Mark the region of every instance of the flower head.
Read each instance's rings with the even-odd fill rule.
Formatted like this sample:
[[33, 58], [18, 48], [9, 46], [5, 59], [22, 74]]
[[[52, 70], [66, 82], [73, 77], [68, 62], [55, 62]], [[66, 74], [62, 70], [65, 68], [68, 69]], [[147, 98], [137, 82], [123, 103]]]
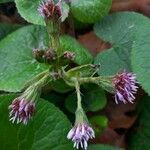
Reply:
[[74, 148], [75, 146], [78, 150], [80, 147], [85, 149], [86, 150], [88, 145], [88, 140], [94, 138], [95, 136], [94, 130], [86, 123], [79, 123], [75, 125], [69, 132], [67, 136], [68, 139], [72, 139], [72, 140], [74, 143]]
[[126, 103], [128, 102], [133, 103], [133, 101], [135, 98], [134, 94], [137, 92], [137, 88], [138, 88], [136, 85], [137, 81], [136, 80], [136, 75], [132, 73], [129, 73], [125, 71], [121, 73], [119, 73], [112, 79], [112, 83], [115, 89], [115, 101], [118, 105], [118, 101], [123, 101], [121, 102]]
[[61, 7], [60, 3], [61, 5], [61, 0], [56, 4], [52, 1], [54, 0], [48, 0], [46, 1], [41, 3], [41, 4], [38, 9], [38, 10], [41, 15], [42, 16], [46, 19], [50, 19], [57, 20], [61, 17], [62, 13]]
[[22, 122], [23, 124], [27, 124], [27, 123], [32, 116], [35, 110], [35, 103], [33, 102], [20, 97], [19, 97], [15, 99], [9, 107], [10, 111], [9, 115], [10, 119], [10, 122], [11, 120], [13, 124], [16, 120], [18, 124], [19, 123]]

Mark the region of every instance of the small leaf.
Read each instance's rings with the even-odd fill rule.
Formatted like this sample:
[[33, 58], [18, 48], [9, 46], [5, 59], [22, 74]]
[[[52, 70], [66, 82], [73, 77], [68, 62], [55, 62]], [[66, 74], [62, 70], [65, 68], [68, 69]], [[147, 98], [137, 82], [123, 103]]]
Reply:
[[97, 135], [98, 135], [102, 134], [103, 130], [108, 126], [108, 119], [104, 116], [102, 116], [98, 115], [100, 116], [95, 116], [90, 118], [89, 121], [92, 125], [92, 127], [93, 127], [96, 134]]
[[108, 14], [109, 10], [110, 10], [112, 1], [110, 0], [91, 0], [93, 1], [89, 0], [73, 0], [71, 3], [71, 10], [74, 17], [78, 20], [85, 23], [94, 23], [99, 20], [103, 17]]
[[70, 8], [69, 7], [64, 1], [63, 3], [62, 12], [62, 16], [61, 21], [64, 22], [67, 17], [68, 17]]
[[90, 123], [95, 124], [95, 126], [99, 126], [103, 128], [107, 127], [108, 123], [108, 119], [104, 116], [95, 116], [91, 118], [90, 119]]
[[27, 126], [18, 124], [20, 125], [13, 124], [9, 121], [8, 114], [8, 106], [15, 97], [17, 95], [2, 95], [4, 96], [0, 96], [0, 113], [1, 117], [0, 126], [0, 146], [1, 150], [11, 149], [12, 150], [32, 150], [30, 149], [39, 150], [48, 150], [46, 149], [55, 150], [55, 149], [60, 150], [64, 149], [67, 150], [71, 150], [72, 146], [70, 142], [66, 139], [67, 132], [68, 132], [71, 125], [70, 123], [64, 114], [57, 108], [53, 105], [48, 102], [47, 102], [42, 99], [38, 102], [35, 114], [31, 120], [29, 122]]

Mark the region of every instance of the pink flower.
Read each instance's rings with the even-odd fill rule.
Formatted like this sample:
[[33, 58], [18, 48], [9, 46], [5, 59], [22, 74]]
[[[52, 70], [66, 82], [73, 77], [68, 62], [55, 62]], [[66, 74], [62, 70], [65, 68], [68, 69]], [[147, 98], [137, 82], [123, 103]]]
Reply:
[[121, 73], [118, 73], [112, 80], [113, 85], [115, 89], [115, 101], [118, 105], [119, 100], [120, 101], [124, 103], [128, 103], [127, 102], [133, 103], [133, 101], [135, 98], [134, 94], [136, 94], [137, 90], [138, 87], [136, 86], [137, 82], [136, 79], [136, 75], [132, 73], [129, 73], [125, 71]]
[[54, 0], [48, 0], [46, 1], [41, 3], [41, 4], [38, 9], [38, 10], [41, 15], [42, 16], [46, 19], [52, 19], [57, 20], [61, 17], [62, 13], [60, 5], [61, 1], [60, 1], [56, 4], [52, 1]]
[[69, 132], [67, 136], [68, 139], [72, 139], [72, 140], [74, 143], [74, 148], [75, 146], [78, 150], [80, 147], [85, 149], [86, 150], [88, 145], [88, 143], [87, 143], [89, 139], [91, 139], [95, 138], [95, 134], [93, 130], [88, 124], [84, 123], [79, 123], [75, 125]]
[[19, 97], [15, 99], [9, 107], [10, 111], [9, 115], [10, 119], [10, 122], [11, 120], [13, 124], [16, 120], [18, 124], [19, 123], [21, 122], [26, 125], [27, 124], [29, 120], [32, 116], [35, 111], [35, 103], [33, 102], [20, 97]]

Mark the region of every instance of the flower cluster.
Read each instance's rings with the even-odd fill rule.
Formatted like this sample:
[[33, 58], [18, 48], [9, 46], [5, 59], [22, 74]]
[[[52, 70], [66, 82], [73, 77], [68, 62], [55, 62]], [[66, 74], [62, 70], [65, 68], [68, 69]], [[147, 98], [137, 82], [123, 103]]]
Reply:
[[33, 102], [20, 97], [19, 97], [15, 99], [9, 107], [10, 111], [9, 118], [10, 116], [10, 122], [11, 120], [13, 124], [16, 120], [18, 124], [19, 122], [20, 124], [20, 122], [26, 125], [27, 124], [29, 120], [32, 116], [35, 111], [35, 103]]
[[136, 75], [132, 73], [129, 73], [125, 71], [121, 73], [119, 73], [112, 79], [112, 83], [115, 89], [115, 101], [118, 105], [119, 100], [120, 101], [124, 103], [128, 103], [127, 102], [133, 103], [133, 101], [135, 98], [134, 94], [137, 92], [137, 88], [138, 88], [136, 85], [137, 81], [136, 80]]
[[42, 2], [38, 9], [38, 10], [41, 15], [42, 16], [46, 19], [50, 19], [57, 20], [61, 17], [62, 14], [61, 5], [60, 6], [61, 2], [60, 0], [56, 5], [53, 1], [54, 0], [47, 0], [46, 2]]
[[69, 132], [67, 136], [68, 139], [72, 139], [72, 140], [74, 143], [74, 148], [75, 146], [78, 150], [80, 147], [85, 149], [86, 150], [88, 145], [88, 143], [87, 143], [89, 139], [91, 139], [95, 138], [95, 134], [93, 129], [86, 123], [79, 123], [75, 125]]

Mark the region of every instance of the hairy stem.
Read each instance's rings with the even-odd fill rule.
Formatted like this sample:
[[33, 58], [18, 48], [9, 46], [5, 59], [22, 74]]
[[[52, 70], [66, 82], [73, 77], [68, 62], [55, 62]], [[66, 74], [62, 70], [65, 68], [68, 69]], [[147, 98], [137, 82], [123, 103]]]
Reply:
[[80, 90], [80, 86], [78, 80], [75, 81], [75, 86], [77, 94], [77, 109], [82, 109], [81, 98]]
[[60, 34], [60, 24], [59, 20], [58, 22], [53, 22], [55, 21], [48, 20], [46, 23], [48, 35], [49, 35], [49, 48], [53, 50], [53, 52], [54, 50], [57, 56], [57, 60], [55, 66], [56, 69], [58, 69], [60, 65], [60, 62], [59, 57], [62, 53], [60, 46], [60, 38], [59, 40]]

